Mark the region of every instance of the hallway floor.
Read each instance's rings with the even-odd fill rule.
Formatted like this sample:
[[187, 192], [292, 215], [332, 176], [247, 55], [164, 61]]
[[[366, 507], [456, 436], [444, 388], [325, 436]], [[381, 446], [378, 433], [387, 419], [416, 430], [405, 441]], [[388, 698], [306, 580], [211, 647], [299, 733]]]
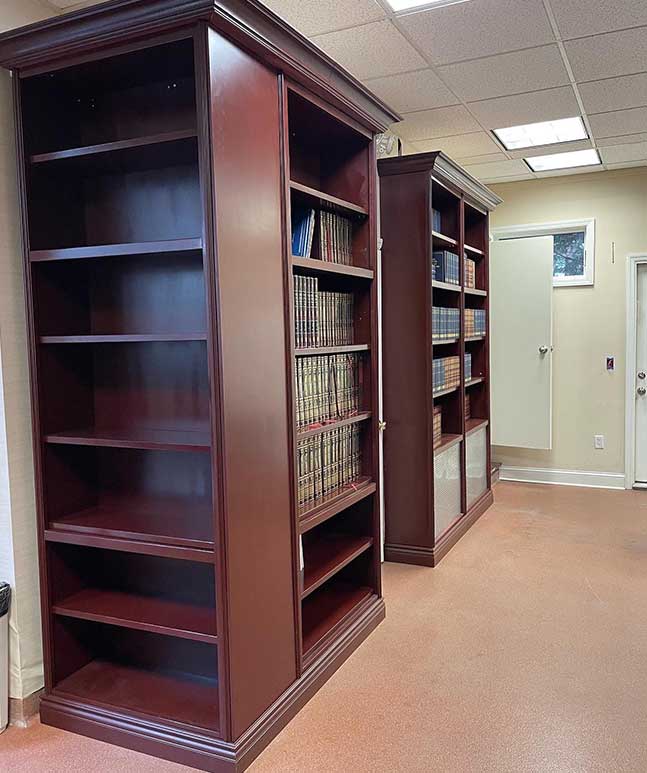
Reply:
[[[391, 773], [398, 771], [453, 773], [642, 773], [647, 770], [647, 493], [502, 483], [495, 487], [495, 504], [435, 570], [387, 563], [384, 568], [387, 619], [250, 767], [250, 773]], [[131, 773], [178, 773], [189, 769], [35, 724], [26, 730], [12, 728], [0, 737], [0, 770], [24, 773]]]

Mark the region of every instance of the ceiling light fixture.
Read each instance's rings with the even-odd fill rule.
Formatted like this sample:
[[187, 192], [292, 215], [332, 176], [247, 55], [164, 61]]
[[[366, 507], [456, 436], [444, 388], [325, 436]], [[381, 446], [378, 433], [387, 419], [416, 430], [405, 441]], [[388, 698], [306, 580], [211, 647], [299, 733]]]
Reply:
[[428, 8], [433, 8], [439, 6], [445, 6], [455, 4], [462, 2], [466, 2], [469, 0], [385, 0], [395, 13]]
[[601, 165], [601, 160], [598, 151], [594, 149], [588, 149], [586, 150], [574, 151], [562, 153], [531, 157], [524, 159], [532, 171], [538, 172], [580, 167], [597, 165]]
[[495, 135], [503, 145], [506, 150], [512, 150], [587, 139], [588, 135], [581, 116], [516, 126], [493, 130]]

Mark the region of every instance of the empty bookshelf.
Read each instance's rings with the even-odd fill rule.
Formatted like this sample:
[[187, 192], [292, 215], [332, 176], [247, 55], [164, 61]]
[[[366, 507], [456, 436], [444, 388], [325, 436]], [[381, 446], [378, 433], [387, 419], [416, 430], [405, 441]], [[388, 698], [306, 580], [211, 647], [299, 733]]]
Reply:
[[501, 200], [442, 153], [426, 153], [378, 161], [381, 198], [384, 417], [387, 424], [384, 439], [385, 554], [387, 560], [434, 566], [491, 504], [488, 350], [488, 216]]

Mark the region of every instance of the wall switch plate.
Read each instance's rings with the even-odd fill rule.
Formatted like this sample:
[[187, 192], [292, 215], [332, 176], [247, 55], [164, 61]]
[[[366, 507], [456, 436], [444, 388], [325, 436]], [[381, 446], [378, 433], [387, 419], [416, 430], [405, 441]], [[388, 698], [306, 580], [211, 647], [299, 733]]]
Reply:
[[597, 449], [604, 449], [605, 447], [605, 439], [604, 435], [595, 435], [594, 438], [594, 448]]
[[615, 357], [611, 355], [607, 355], [606, 358], [606, 370], [609, 371], [615, 371]]

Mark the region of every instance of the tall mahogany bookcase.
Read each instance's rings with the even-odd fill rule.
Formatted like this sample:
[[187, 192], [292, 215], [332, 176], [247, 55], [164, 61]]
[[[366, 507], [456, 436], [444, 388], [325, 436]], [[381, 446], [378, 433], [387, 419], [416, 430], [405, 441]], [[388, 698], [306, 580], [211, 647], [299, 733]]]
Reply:
[[[382, 250], [383, 352], [384, 419], [387, 423], [384, 440], [385, 559], [433, 567], [492, 503], [490, 458], [489, 341], [488, 328], [473, 336], [464, 321], [472, 309], [488, 311], [488, 215], [501, 200], [442, 153], [436, 152], [379, 160]], [[432, 337], [433, 308], [458, 310], [459, 328], [453, 336]], [[448, 357], [459, 362], [459, 377], [434, 393], [434, 360]], [[432, 271], [434, 253], [445, 251], [458, 255], [458, 271], [451, 278]], [[466, 287], [464, 257], [475, 261], [475, 287]], [[434, 409], [441, 408], [442, 434], [435, 445], [433, 435]], [[466, 379], [465, 354], [471, 355], [471, 377]]]
[[[46, 688], [40, 714], [45, 723], [211, 771], [243, 770], [385, 615], [380, 580], [376, 389], [376, 175], [373, 136], [398, 117], [297, 32], [255, 0], [118, 0], [0, 36], [0, 63], [14, 74], [29, 326]], [[298, 435], [294, 401], [295, 358], [330, 350], [298, 351], [294, 346], [293, 277], [316, 274], [327, 288], [354, 293], [356, 350], [361, 352], [363, 393], [361, 424], [361, 478], [303, 511], [296, 502]], [[353, 223], [353, 265], [338, 266], [291, 255], [291, 207], [296, 203], [348, 214]]]

